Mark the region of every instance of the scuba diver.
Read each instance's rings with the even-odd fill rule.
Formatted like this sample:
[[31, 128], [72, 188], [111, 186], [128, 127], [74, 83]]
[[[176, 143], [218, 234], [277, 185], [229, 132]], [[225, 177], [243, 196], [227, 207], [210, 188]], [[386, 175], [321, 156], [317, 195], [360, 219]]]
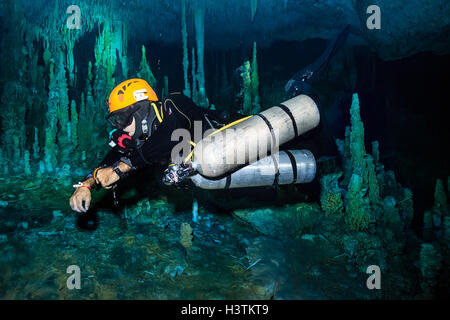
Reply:
[[[73, 210], [79, 212], [88, 212], [91, 200], [91, 189], [100, 186], [106, 189], [110, 189], [121, 179], [127, 176], [131, 171], [159, 161], [167, 161], [174, 147], [180, 141], [172, 141], [171, 136], [175, 129], [187, 129], [193, 137], [194, 127], [194, 121], [202, 121], [202, 133], [208, 129], [215, 129], [225, 125], [221, 122], [228, 119], [232, 114], [219, 114], [214, 111], [201, 108], [195, 104], [192, 100], [181, 93], [173, 93], [161, 101], [147, 82], [141, 79], [129, 79], [116, 86], [112, 91], [107, 102], [109, 113], [107, 119], [115, 129], [110, 134], [111, 140], [109, 144], [112, 148], [93, 172], [86, 177], [84, 181], [74, 185], [75, 191], [70, 199], [70, 205]], [[181, 162], [181, 165], [172, 165], [165, 171], [163, 181], [167, 184], [176, 183], [193, 170], [187, 165]]]

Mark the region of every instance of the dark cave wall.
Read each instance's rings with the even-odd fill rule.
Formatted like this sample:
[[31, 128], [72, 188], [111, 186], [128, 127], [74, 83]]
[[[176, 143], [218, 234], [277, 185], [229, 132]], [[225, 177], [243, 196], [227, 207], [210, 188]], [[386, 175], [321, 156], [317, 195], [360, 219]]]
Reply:
[[447, 76], [450, 71], [450, 55], [441, 56], [425, 53], [397, 61], [383, 62], [373, 56], [360, 56], [357, 93], [361, 96], [361, 111], [366, 130], [366, 141], [379, 140], [382, 160], [387, 167], [393, 169], [398, 175], [401, 182], [412, 189], [414, 195], [416, 210], [419, 214], [416, 223], [420, 222], [423, 211], [432, 206], [434, 199], [434, 189], [437, 177], [445, 180], [450, 174], [450, 156], [448, 150], [448, 143], [450, 136], [448, 121], [448, 108], [445, 102], [447, 100], [448, 82]]

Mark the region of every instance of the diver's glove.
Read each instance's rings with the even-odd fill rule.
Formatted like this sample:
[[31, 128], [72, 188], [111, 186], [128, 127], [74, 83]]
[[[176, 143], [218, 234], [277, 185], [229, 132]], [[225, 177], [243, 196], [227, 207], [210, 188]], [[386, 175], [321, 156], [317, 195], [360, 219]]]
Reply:
[[177, 184], [181, 182], [190, 176], [192, 176], [195, 172], [195, 171], [190, 164], [187, 164], [183, 162], [184, 163], [178, 164], [172, 164], [164, 171], [163, 176], [163, 180], [164, 184], [168, 185], [172, 185]]

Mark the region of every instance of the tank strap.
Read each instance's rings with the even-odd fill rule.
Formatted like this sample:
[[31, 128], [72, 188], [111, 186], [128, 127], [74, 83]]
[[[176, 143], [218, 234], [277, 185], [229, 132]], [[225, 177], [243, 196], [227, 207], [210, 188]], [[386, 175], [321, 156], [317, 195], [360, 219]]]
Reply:
[[289, 159], [290, 159], [293, 170], [293, 180], [292, 184], [295, 184], [297, 180], [297, 163], [293, 154], [288, 150], [283, 151], [288, 155]]
[[270, 122], [263, 114], [260, 113], [255, 116], [258, 116], [263, 119], [266, 124], [268, 127], [270, 131], [272, 138], [271, 151], [273, 148], [276, 144], [276, 138], [274, 133], [273, 128]]
[[282, 109], [285, 113], [287, 113], [290, 118], [292, 122], [293, 127], [294, 129], [295, 137], [298, 137], [298, 130], [296, 122], [294, 117], [292, 113], [288, 107], [282, 104], [279, 104], [278, 107]]
[[231, 174], [229, 174], [226, 178], [226, 183], [224, 189], [229, 189], [231, 184]]
[[275, 169], [275, 173], [273, 185], [275, 187], [277, 187], [279, 183], [279, 178], [280, 174], [279, 169], [279, 165], [274, 154], [271, 155], [271, 156], [274, 163]]

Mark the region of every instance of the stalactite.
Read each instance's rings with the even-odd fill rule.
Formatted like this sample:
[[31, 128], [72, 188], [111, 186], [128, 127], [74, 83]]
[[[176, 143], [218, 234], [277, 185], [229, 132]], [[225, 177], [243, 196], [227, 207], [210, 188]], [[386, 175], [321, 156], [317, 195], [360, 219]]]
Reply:
[[64, 61], [63, 54], [61, 51], [60, 54], [59, 61], [56, 70], [56, 75], [55, 77], [57, 85], [57, 93], [58, 97], [57, 110], [58, 118], [61, 134], [58, 139], [64, 144], [68, 142], [69, 138], [68, 128], [69, 118], [69, 101], [67, 84], [66, 75], [66, 71], [64, 65]]
[[78, 146], [78, 116], [75, 99], [74, 101], [73, 99], [71, 102], [71, 113], [70, 111], [71, 119], [70, 123], [71, 129], [71, 143], [74, 149]]
[[183, 64], [184, 84], [184, 88], [183, 92], [185, 96], [191, 97], [191, 90], [188, 75], [189, 64], [188, 51], [188, 37], [186, 19], [186, 0], [181, 0], [181, 10], [182, 20], [181, 22], [182, 26], [181, 26], [183, 50]]
[[96, 44], [94, 49], [95, 59], [95, 67], [94, 94], [95, 101], [97, 106], [100, 106], [104, 100], [104, 96], [113, 89], [115, 82], [113, 75], [116, 67], [116, 54], [115, 50], [112, 50], [113, 30], [110, 22], [108, 21], [102, 24], [102, 28], [96, 40]]
[[29, 51], [30, 60], [29, 67], [29, 72], [30, 84], [31, 88], [35, 90], [37, 88], [38, 76], [38, 51], [37, 53], [35, 49], [34, 51], [32, 45]]
[[222, 58], [221, 69], [221, 86], [222, 90], [225, 90], [228, 86], [229, 85], [228, 82], [227, 60], [224, 52], [221, 53]]
[[164, 76], [164, 87], [163, 92], [164, 94], [162, 96], [163, 98], [169, 95], [169, 81], [167, 76]]
[[72, 87], [76, 86], [76, 68], [74, 60], [73, 50], [75, 45], [76, 39], [72, 31], [67, 29], [68, 28], [64, 28], [65, 34], [65, 45], [67, 53], [66, 56], [66, 66], [68, 71], [69, 79], [69, 83]]
[[198, 100], [198, 96], [196, 76], [196, 61], [195, 48], [192, 48], [192, 56], [191, 54], [192, 62], [191, 72], [192, 74], [192, 95], [191, 97], [194, 102], [197, 102]]
[[47, 107], [46, 119], [47, 123], [45, 131], [45, 149], [44, 147], [45, 154], [44, 163], [47, 171], [53, 171], [56, 166], [56, 156], [57, 152], [56, 145], [57, 120], [58, 98], [58, 91], [57, 82], [55, 78], [54, 69], [54, 63], [51, 63], [49, 77], [50, 77], [48, 98]]
[[204, 8], [200, 6], [197, 6], [194, 11], [194, 19], [196, 39], [197, 51], [196, 49], [197, 57], [197, 67], [196, 78], [198, 94], [197, 95], [197, 104], [202, 107], [208, 107], [209, 103], [208, 99], [206, 95], [205, 83], [204, 60], [204, 41], [205, 33], [204, 29], [205, 13]]
[[33, 151], [33, 159], [37, 160], [38, 159], [40, 158], [40, 152], [39, 141], [38, 128], [36, 127], [34, 127], [34, 134]]
[[251, 20], [253, 23], [256, 13], [258, 4], [258, 0], [250, 0], [251, 14]]

